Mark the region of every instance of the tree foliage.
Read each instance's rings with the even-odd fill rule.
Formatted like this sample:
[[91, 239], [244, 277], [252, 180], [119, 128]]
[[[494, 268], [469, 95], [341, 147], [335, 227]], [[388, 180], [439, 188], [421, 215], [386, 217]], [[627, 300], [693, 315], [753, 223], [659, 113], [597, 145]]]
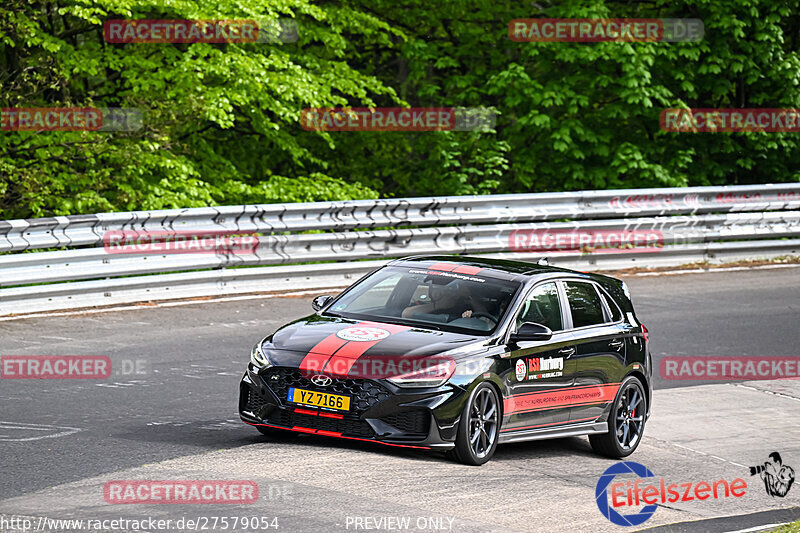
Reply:
[[[667, 133], [659, 130], [659, 112], [666, 107], [800, 107], [799, 1], [751, 0], [501, 2], [486, 0], [343, 0], [324, 2], [306, 0], [66, 0], [47, 1], [7, 0], [0, 8], [0, 107], [134, 107], [144, 111], [144, 128], [131, 132], [0, 132], [0, 218], [211, 205], [350, 199], [384, 196], [437, 195], [798, 181], [799, 143], [795, 133]], [[300, 111], [309, 106], [489, 107], [497, 112], [497, 126], [491, 132], [309, 132], [299, 126]], [[528, 43], [509, 40], [508, 23], [515, 18], [700, 18], [705, 24], [704, 40], [684, 43]], [[299, 41], [279, 44], [107, 44], [102, 37], [104, 20], [139, 19], [296, 19]]]

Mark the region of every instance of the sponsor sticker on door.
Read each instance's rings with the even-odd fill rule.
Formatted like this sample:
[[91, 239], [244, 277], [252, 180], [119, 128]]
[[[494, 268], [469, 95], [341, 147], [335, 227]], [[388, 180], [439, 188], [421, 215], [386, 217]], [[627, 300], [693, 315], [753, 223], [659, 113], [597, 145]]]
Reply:
[[536, 357], [528, 359], [528, 367], [527, 371], [529, 380], [558, 377], [563, 375], [563, 357], [547, 358]]

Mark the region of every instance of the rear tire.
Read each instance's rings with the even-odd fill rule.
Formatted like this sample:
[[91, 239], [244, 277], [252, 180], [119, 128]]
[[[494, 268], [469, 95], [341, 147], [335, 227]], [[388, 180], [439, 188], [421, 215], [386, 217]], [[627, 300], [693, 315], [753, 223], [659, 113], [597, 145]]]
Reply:
[[488, 382], [482, 382], [471, 391], [463, 410], [457, 432], [455, 447], [447, 455], [464, 464], [478, 466], [488, 462], [494, 454], [497, 447], [501, 417], [501, 406], [497, 392]]
[[615, 459], [626, 457], [633, 453], [641, 441], [645, 427], [647, 409], [646, 398], [642, 384], [636, 377], [629, 376], [622, 382], [608, 418], [608, 425], [609, 429], [607, 433], [589, 435], [590, 444], [595, 452], [604, 456]]

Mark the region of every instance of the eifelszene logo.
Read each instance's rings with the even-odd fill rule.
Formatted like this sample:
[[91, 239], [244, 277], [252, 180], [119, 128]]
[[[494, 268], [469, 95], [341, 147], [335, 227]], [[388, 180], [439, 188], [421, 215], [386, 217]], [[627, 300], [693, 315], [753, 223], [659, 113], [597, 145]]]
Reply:
[[792, 485], [795, 479], [795, 473], [793, 468], [787, 465], [783, 465], [781, 457], [778, 452], [772, 452], [768, 457], [770, 459], [761, 465], [750, 467], [750, 476], [759, 475], [764, 482], [766, 491], [771, 496], [785, 497]]
[[645, 478], [654, 477], [654, 473], [644, 466], [638, 463], [630, 461], [615, 464], [608, 468], [600, 477], [596, 486], [595, 496], [598, 507], [603, 515], [615, 524], [623, 526], [632, 526], [642, 524], [652, 516], [657, 508], [655, 504], [645, 506], [638, 513], [634, 513], [627, 515], [622, 515], [610, 506], [607, 490], [609, 486], [617, 475], [624, 474], [634, 474], [641, 478]]
[[[660, 504], [681, 502], [702, 501], [709, 499], [741, 498], [746, 494], [747, 484], [744, 479], [736, 478], [730, 481], [723, 479], [712, 481], [669, 483], [665, 478], [655, 479], [645, 485], [642, 478], [653, 478], [654, 474], [641, 464], [629, 461], [618, 463], [610, 467], [600, 476], [596, 488], [596, 502], [603, 515], [616, 525], [633, 526], [641, 524], [650, 518]], [[625, 515], [616, 510], [622, 508], [634, 508], [644, 505], [638, 512]], [[619, 480], [615, 481], [615, 477], [632, 474], [639, 479], [625, 481]]]

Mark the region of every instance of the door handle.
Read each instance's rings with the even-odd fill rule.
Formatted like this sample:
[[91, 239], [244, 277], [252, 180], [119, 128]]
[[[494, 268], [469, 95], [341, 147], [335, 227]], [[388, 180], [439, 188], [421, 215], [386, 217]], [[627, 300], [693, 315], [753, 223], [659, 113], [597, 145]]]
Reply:
[[563, 348], [558, 351], [558, 353], [567, 357], [569, 357], [575, 353], [576, 349], [573, 347], [566, 347], [568, 348]]
[[610, 346], [616, 349], [621, 349], [624, 345], [624, 341], [620, 340], [613, 340], [609, 342], [609, 346]]

